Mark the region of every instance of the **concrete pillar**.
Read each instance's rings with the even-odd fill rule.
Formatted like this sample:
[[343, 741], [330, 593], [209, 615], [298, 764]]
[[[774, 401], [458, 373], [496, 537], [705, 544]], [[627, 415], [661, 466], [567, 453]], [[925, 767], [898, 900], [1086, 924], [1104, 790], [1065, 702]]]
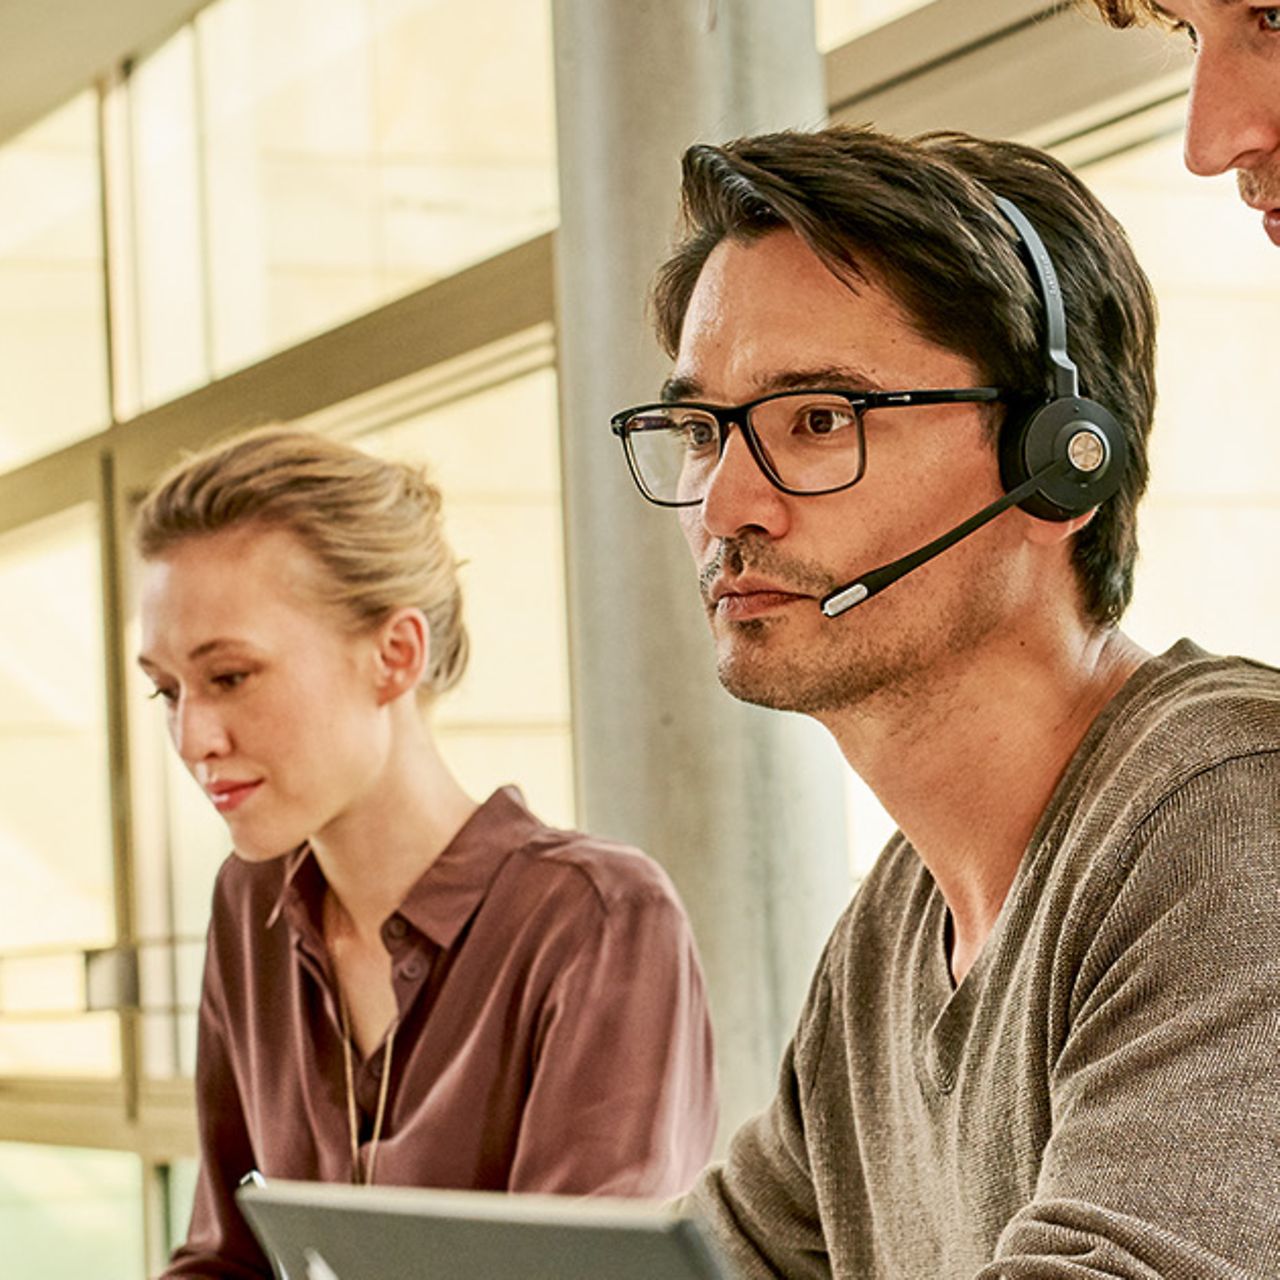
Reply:
[[607, 420], [617, 408], [654, 398], [668, 370], [647, 322], [645, 304], [653, 272], [671, 242], [677, 204], [680, 154], [691, 143], [786, 127], [818, 125], [825, 118], [821, 60], [815, 48], [811, 0], [553, 0], [561, 209], [557, 248], [557, 292], [572, 681], [580, 808], [587, 828], [640, 845], [668, 867], [689, 909], [708, 976], [719, 1045], [723, 1102], [721, 1141], [772, 1094], [776, 1069], [821, 947], [849, 892], [841, 760], [824, 730], [804, 719], [741, 705], [720, 689], [695, 577], [674, 513], [647, 505], [634, 490]]

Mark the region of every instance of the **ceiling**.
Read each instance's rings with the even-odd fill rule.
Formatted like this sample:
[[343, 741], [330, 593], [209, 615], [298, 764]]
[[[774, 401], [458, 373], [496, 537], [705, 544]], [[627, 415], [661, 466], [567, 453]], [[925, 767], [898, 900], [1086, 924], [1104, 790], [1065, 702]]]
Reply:
[[156, 46], [209, 0], [0, 0], [0, 142], [12, 137], [79, 92], [118, 62]]

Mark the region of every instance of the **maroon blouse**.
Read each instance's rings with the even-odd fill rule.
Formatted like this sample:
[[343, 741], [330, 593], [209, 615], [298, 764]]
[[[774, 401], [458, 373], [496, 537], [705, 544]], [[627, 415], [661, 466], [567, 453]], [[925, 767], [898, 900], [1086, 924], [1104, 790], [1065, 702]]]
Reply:
[[[687, 1188], [709, 1157], [717, 1121], [712, 1043], [702, 976], [686, 917], [663, 870], [636, 850], [544, 826], [525, 807], [517, 789], [504, 787], [482, 805], [383, 925], [399, 1011], [386, 1113], [376, 1166], [378, 1184], [558, 1193], [671, 1197]], [[305, 847], [286, 858], [254, 865], [231, 856], [220, 872], [214, 896], [200, 1017], [196, 1078], [202, 1159], [188, 1241], [177, 1250], [166, 1276], [262, 1277], [272, 1273], [232, 1200], [237, 1181], [252, 1168], [278, 1178], [349, 1182], [352, 1172], [336, 989], [320, 931], [325, 879]], [[382, 1071], [382, 1046], [364, 1060], [353, 1046], [366, 1161]]]

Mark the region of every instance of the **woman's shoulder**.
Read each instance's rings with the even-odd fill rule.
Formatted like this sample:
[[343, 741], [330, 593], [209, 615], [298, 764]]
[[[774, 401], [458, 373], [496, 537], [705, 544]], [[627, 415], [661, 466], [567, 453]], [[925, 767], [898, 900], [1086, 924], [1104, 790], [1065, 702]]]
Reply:
[[523, 880], [558, 885], [567, 893], [585, 894], [595, 899], [601, 909], [607, 912], [646, 903], [679, 903], [675, 889], [667, 873], [652, 857], [635, 847], [575, 830], [540, 825], [508, 865], [511, 871]]

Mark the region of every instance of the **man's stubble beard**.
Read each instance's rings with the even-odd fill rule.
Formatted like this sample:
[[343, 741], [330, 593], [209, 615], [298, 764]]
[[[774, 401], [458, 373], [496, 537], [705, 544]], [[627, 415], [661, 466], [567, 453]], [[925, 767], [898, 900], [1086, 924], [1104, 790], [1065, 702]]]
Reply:
[[787, 617], [768, 618], [725, 624], [726, 634], [717, 635], [717, 673], [724, 688], [739, 700], [773, 709], [817, 716], [869, 705], [874, 700], [927, 697], [950, 660], [980, 647], [1007, 617], [1003, 578], [993, 567], [966, 581], [958, 606], [949, 616], [934, 617], [932, 628], [905, 627], [901, 611], [882, 622], [875, 611], [862, 606], [836, 619], [822, 619], [818, 642], [801, 652], [786, 643]]
[[1280, 161], [1264, 168], [1238, 171], [1237, 176], [1238, 189], [1242, 199], [1247, 203], [1280, 206]]

